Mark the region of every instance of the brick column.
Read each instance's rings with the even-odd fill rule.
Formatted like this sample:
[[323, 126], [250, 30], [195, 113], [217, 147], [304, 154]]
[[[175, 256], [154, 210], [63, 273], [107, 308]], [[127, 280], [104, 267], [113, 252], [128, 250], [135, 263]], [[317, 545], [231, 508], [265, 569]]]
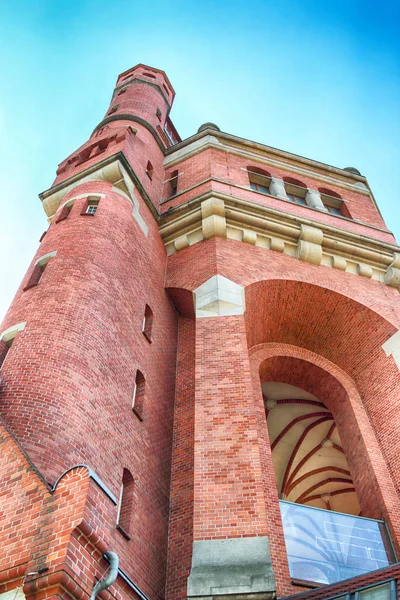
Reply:
[[188, 597], [235, 596], [241, 594], [259, 594], [263, 599], [274, 598], [275, 586], [270, 557], [260, 455], [258, 444], [258, 433], [244, 322], [244, 296], [242, 287], [217, 274], [196, 290], [195, 438], [194, 455], [194, 522], [192, 567], [188, 582]]

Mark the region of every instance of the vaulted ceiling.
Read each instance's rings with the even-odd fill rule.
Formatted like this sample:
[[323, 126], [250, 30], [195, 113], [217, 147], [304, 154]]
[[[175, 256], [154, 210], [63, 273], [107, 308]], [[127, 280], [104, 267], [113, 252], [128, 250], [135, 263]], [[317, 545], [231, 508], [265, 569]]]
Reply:
[[347, 462], [333, 417], [323, 403], [309, 393], [295, 386], [274, 382], [262, 383], [263, 393], [277, 486], [280, 498], [298, 503], [345, 513], [359, 515], [360, 508]]

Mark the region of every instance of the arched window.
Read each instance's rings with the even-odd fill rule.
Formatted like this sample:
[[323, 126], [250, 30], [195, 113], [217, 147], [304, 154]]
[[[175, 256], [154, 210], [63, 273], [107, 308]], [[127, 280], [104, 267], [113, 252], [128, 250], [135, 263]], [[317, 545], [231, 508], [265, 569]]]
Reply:
[[306, 198], [307, 192], [308, 190], [306, 185], [301, 181], [291, 177], [283, 177], [283, 181], [285, 182], [285, 187], [287, 195], [289, 200], [297, 204], [303, 205], [307, 205]]
[[342, 216], [351, 217], [346, 207], [341, 195], [336, 191], [321, 187], [322, 188], [317, 188], [321, 195], [321, 199], [324, 205], [328, 212], [336, 216]]
[[11, 347], [18, 332], [22, 331], [25, 327], [25, 322], [22, 322], [10, 327], [4, 331], [0, 335], [0, 370], [2, 366], [3, 366], [9, 351]]
[[137, 370], [136, 375], [133, 394], [132, 401], [132, 410], [141, 421], [143, 420], [143, 414], [145, 395], [145, 379], [141, 371]]
[[26, 285], [24, 288], [24, 291], [29, 289], [38, 285], [43, 275], [48, 263], [50, 259], [56, 255], [56, 250], [41, 257], [36, 261], [33, 269]]
[[129, 470], [124, 468], [118, 508], [117, 523], [117, 527], [126, 538], [130, 539], [131, 528], [134, 505], [134, 480]]
[[143, 322], [142, 331], [147, 340], [151, 343], [152, 342], [152, 338], [153, 316], [153, 312], [150, 307], [146, 304]]
[[250, 184], [250, 188], [261, 193], [270, 194], [269, 188], [271, 181], [271, 174], [267, 171], [263, 169], [256, 166], [248, 166], [247, 168], [249, 179]]

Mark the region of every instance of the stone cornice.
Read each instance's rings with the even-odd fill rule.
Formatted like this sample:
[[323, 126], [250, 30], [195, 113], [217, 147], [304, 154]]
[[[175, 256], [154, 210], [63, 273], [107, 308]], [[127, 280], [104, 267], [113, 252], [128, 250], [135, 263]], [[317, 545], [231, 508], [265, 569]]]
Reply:
[[132, 183], [136, 188], [157, 221], [159, 214], [152, 201], [143, 187], [139, 179], [127, 160], [122, 151], [120, 151], [91, 166], [84, 170], [79, 172], [41, 193], [39, 197], [43, 203], [43, 207], [50, 221], [54, 215], [58, 207], [62, 202], [65, 195], [76, 186], [87, 181], [101, 180], [108, 181], [114, 184], [134, 202], [123, 173], [119, 167], [119, 163], [128, 175]]
[[217, 138], [222, 142], [227, 142], [232, 146], [236, 145], [251, 149], [260, 157], [260, 152], [264, 154], [272, 154], [291, 161], [295, 161], [317, 169], [334, 173], [349, 180], [354, 180], [366, 183], [366, 178], [363, 176], [311, 159], [256, 142], [213, 129], [206, 129], [198, 133], [167, 149], [166, 155], [171, 157], [180, 150], [207, 136], [212, 136]]
[[381, 214], [365, 177], [310, 159], [254, 142], [212, 129], [207, 129], [165, 150], [166, 158], [163, 166], [169, 168], [206, 149], [212, 148], [242, 157], [247, 160], [287, 170], [288, 174], [295, 173], [301, 176], [309, 177], [329, 185], [333, 185], [349, 191], [360, 193], [370, 198], [380, 215]]
[[184, 204], [169, 211], [160, 217], [160, 232], [169, 255], [197, 242], [216, 236], [240, 241], [286, 254], [312, 264], [330, 267], [383, 282], [393, 287], [400, 288], [400, 246], [380, 241], [364, 235], [353, 233], [328, 225], [216, 192], [208, 192]]

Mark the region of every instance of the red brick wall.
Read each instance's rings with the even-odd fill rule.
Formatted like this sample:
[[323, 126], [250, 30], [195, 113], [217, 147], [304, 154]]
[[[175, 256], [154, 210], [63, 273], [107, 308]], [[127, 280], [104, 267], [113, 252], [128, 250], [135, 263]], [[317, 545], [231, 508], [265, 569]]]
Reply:
[[[88, 218], [81, 215], [82, 199], [76, 201], [67, 219], [51, 226], [34, 259], [50, 251], [58, 251], [50, 260], [39, 285], [24, 292], [23, 282], [2, 326], [2, 330], [18, 322], [26, 321], [26, 329], [17, 335], [2, 370], [3, 380], [0, 397], [2, 414], [37, 467], [49, 482], [53, 482], [67, 468], [76, 463], [88, 463], [99, 475], [118, 498], [124, 467], [130, 470], [136, 482], [137, 509], [132, 522], [132, 542], [123, 542], [126, 569], [146, 591], [156, 598], [163, 594], [166, 563], [171, 444], [175, 372], [176, 315], [164, 291], [165, 251], [155, 222], [145, 205], [141, 203], [141, 213], [150, 229], [147, 239], [133, 217], [131, 203], [111, 190], [111, 183], [88, 182], [73, 190], [70, 195], [98, 192], [107, 195], [100, 200], [96, 216]], [[136, 369], [141, 370], [146, 379], [146, 397], [141, 422], [131, 408]], [[153, 307], [154, 317], [151, 345], [141, 331], [146, 303]], [[134, 559], [130, 547], [135, 547]]]
[[187, 579], [190, 573], [192, 552], [193, 532], [194, 467], [194, 444], [195, 374], [195, 321], [187, 319], [179, 319], [177, 362], [177, 375], [175, 393], [174, 426], [171, 487], [169, 513], [168, 566], [167, 575], [166, 598], [174, 598], [184, 600], [187, 596]]

